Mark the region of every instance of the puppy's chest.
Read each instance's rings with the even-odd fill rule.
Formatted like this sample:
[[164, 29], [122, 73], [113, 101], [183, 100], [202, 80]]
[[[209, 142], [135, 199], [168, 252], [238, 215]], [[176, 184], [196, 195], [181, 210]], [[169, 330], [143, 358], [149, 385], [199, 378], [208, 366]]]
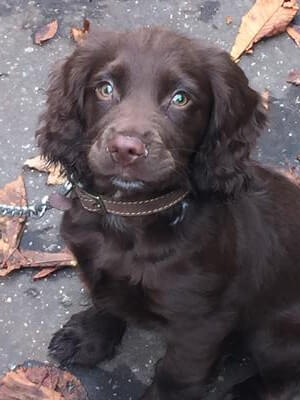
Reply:
[[122, 252], [107, 258], [105, 262], [99, 260], [99, 268], [100, 274], [95, 288], [97, 298], [101, 304], [108, 308], [113, 312], [127, 318], [132, 319], [143, 324], [145, 322], [163, 321], [163, 312], [167, 305], [163, 298], [162, 294], [165, 289], [162, 284], [161, 277], [161, 269], [171, 262], [171, 256], [172, 250], [168, 249], [162, 252], [153, 251], [153, 253], [138, 254], [134, 251]]
[[[180, 249], [169, 245], [160, 243], [155, 246], [146, 245], [142, 242], [136, 242], [132, 248], [126, 249], [125, 243], [112, 242], [104, 240], [102, 244], [101, 249], [93, 263], [95, 267], [90, 272], [88, 279], [94, 301], [102, 307], [124, 318], [146, 325], [159, 322], [164, 323], [167, 319], [173, 300], [171, 292], [176, 291], [176, 287], [180, 284], [182, 289], [188, 290], [189, 283], [183, 284], [184, 279], [176, 277], [176, 268], [183, 269], [187, 263], [180, 256]], [[85, 269], [83, 265], [83, 274]]]

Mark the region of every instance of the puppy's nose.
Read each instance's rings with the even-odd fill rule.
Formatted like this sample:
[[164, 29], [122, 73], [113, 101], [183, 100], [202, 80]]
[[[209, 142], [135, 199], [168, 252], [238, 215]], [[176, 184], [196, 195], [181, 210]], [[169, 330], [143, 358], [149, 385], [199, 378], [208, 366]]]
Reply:
[[127, 165], [131, 164], [141, 157], [146, 155], [146, 147], [144, 143], [138, 138], [133, 136], [125, 136], [118, 134], [112, 138], [108, 140], [107, 145], [107, 149], [110, 153], [114, 161], [119, 163], [123, 165]]

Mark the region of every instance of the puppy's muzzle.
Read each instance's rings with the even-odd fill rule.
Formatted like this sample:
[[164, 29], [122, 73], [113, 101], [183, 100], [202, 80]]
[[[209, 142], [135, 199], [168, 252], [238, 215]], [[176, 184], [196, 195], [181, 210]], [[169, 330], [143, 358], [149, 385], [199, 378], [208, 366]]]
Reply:
[[138, 137], [132, 136], [126, 136], [119, 134], [115, 134], [112, 138], [108, 139], [106, 149], [110, 154], [114, 162], [119, 164], [124, 167], [132, 164], [141, 158], [147, 156], [148, 152], [144, 143]]

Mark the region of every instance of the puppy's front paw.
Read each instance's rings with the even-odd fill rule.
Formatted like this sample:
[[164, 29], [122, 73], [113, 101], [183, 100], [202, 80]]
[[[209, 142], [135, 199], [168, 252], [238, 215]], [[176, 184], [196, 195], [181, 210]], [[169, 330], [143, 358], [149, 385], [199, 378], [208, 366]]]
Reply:
[[115, 352], [115, 348], [119, 343], [125, 330], [126, 324], [109, 315], [101, 316], [91, 309], [73, 316], [64, 327], [55, 333], [49, 345], [49, 355], [64, 365], [78, 364], [91, 367], [106, 359], [112, 358]]
[[74, 360], [80, 348], [82, 340], [78, 334], [75, 329], [65, 326], [65, 327], [57, 331], [52, 338], [48, 347], [49, 355], [64, 365], [75, 363]]

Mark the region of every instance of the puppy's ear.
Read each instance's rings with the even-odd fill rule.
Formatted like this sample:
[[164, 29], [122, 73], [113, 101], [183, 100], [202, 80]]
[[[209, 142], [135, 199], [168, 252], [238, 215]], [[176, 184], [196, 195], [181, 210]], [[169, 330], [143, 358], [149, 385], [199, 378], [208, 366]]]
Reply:
[[266, 118], [260, 95], [248, 86], [248, 80], [242, 70], [233, 62], [228, 54], [213, 49], [208, 51], [208, 63], [207, 68], [210, 79], [210, 83], [213, 95], [213, 107], [211, 111], [210, 123], [204, 136], [195, 160], [194, 177], [199, 190], [218, 192], [227, 195], [233, 195], [248, 187], [251, 177], [251, 170], [249, 166], [249, 155], [266, 122]]
[[87, 72], [80, 63], [80, 49], [78, 49], [61, 65], [56, 67], [50, 75], [50, 83], [47, 92], [47, 97], [46, 109], [40, 118], [40, 126], [36, 133], [37, 139], [43, 156], [50, 162], [54, 164], [60, 162], [68, 172], [72, 168], [79, 155], [79, 148], [78, 144], [80, 140], [84, 123], [82, 115], [82, 110], [85, 82], [87, 76]]

